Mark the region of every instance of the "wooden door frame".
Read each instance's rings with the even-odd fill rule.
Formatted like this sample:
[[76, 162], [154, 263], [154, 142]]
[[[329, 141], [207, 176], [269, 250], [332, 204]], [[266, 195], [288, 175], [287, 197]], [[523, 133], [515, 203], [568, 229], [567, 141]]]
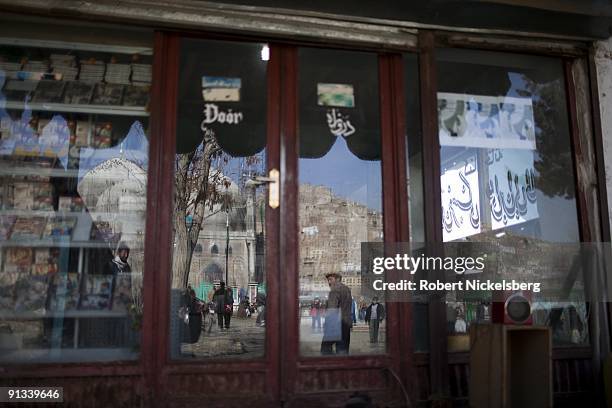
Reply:
[[[193, 36], [187, 33], [157, 32], [155, 54], [157, 64], [154, 73], [154, 82], [152, 111], [155, 118], [151, 127], [151, 155], [153, 164], [150, 174], [148, 226], [147, 235], [149, 239], [147, 249], [148, 272], [145, 276], [145, 314], [143, 332], [143, 359], [146, 363], [152, 399], [154, 405], [191, 404], [201, 400], [202, 395], [206, 395], [209, 402], [214, 403], [220, 387], [226, 391], [244, 393], [245, 398], [256, 394], [262, 397], [259, 403], [263, 406], [272, 401], [278, 401], [279, 365], [280, 354], [270, 351], [279, 349], [278, 252], [278, 234], [279, 210], [266, 206], [266, 277], [267, 287], [265, 353], [264, 357], [247, 361], [236, 359], [211, 359], [191, 361], [173, 360], [170, 355], [170, 298], [171, 280], [173, 195], [168, 193], [174, 190], [174, 163], [176, 140], [177, 108], [180, 42], [183, 38], [207, 38], [201, 35]], [[267, 149], [266, 159], [268, 168], [279, 168], [279, 110], [277, 102], [280, 94], [278, 48], [271, 44], [271, 55], [267, 72]], [[227, 398], [227, 394], [222, 393], [220, 399]]]
[[[265, 377], [264, 383], [258, 382], [243, 392], [259, 394], [263, 391], [268, 402], [290, 401], [297, 393], [301, 374], [308, 370], [328, 371], [354, 369], [384, 370], [388, 388], [398, 390], [397, 381], [407, 385], [412, 365], [411, 329], [411, 306], [407, 304], [389, 304], [388, 352], [380, 356], [366, 356], [303, 358], [299, 356], [299, 327], [297, 313], [299, 235], [298, 226], [297, 128], [298, 124], [297, 65], [297, 45], [270, 44], [271, 56], [268, 68], [267, 167], [280, 169], [281, 208], [274, 210], [267, 208], [266, 219], [267, 236], [266, 247], [267, 287], [266, 351], [264, 359], [248, 361], [218, 359], [191, 361], [172, 360], [169, 353], [170, 335], [169, 331], [172, 242], [172, 195], [162, 193], [173, 190], [174, 154], [176, 141], [177, 101], [180, 38], [208, 38], [198, 33], [157, 32], [155, 45], [156, 66], [154, 80], [151, 135], [151, 161], [158, 164], [151, 166], [148, 198], [151, 204], [148, 216], [148, 245], [146, 251], [149, 268], [145, 278], [145, 300], [149, 306], [145, 311], [143, 333], [158, 333], [160, 336], [143, 335], [143, 359], [153, 401], [165, 401], [171, 394], [187, 404], [191, 398], [180, 391], [187, 384], [201, 383], [233, 373], [248, 372]], [[372, 53], [378, 57], [382, 148], [383, 202], [384, 235], [388, 241], [408, 240], [408, 209], [405, 204], [406, 190], [406, 152], [402, 60], [399, 54]]]
[[[300, 356], [299, 343], [299, 308], [296, 300], [299, 293], [299, 224], [299, 185], [298, 162], [299, 157], [298, 76], [298, 46], [285, 46], [283, 50], [283, 72], [281, 81], [284, 94], [281, 98], [281, 153], [281, 202], [285, 204], [281, 211], [280, 234], [282, 238], [280, 260], [283, 269], [281, 275], [281, 293], [283, 329], [281, 333], [282, 373], [281, 400], [290, 404], [297, 398], [302, 404], [307, 397], [300, 390], [300, 384], [307, 379], [312, 381], [323, 372], [330, 377], [337, 376], [331, 382], [358, 384], [359, 380], [351, 377], [347, 370], [362, 370], [358, 375], [365, 379], [363, 370], [383, 371], [388, 389], [403, 399], [403, 387], [408, 383], [414, 366], [412, 356], [412, 307], [410, 303], [388, 303], [387, 352], [383, 355], [307, 357]], [[405, 119], [402, 57], [398, 54], [373, 53], [378, 59], [379, 104], [382, 148], [381, 155], [384, 236], [386, 242], [409, 241], [407, 196]], [[360, 385], [365, 388], [368, 384], [364, 383]]]

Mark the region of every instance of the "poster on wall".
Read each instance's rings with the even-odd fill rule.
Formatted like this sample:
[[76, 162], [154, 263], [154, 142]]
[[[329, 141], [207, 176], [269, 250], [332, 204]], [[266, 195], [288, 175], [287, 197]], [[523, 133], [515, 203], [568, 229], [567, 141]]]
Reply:
[[534, 166], [534, 153], [528, 150], [506, 149], [492, 149], [487, 153], [488, 179], [487, 194], [491, 212], [491, 221], [493, 230], [520, 224], [538, 218], [538, 213], [536, 197]]
[[481, 232], [480, 211], [480, 199], [478, 177], [478, 170], [476, 162], [476, 156], [470, 156], [463, 160], [459, 160], [448, 166], [443, 166], [441, 177], [441, 190], [443, 225], [443, 241], [447, 242], [467, 237]]
[[536, 150], [533, 107], [531, 98], [523, 98], [504, 96], [497, 97], [450, 93], [438, 93], [438, 104], [439, 138], [441, 146], [456, 146], [480, 148], [523, 149]]

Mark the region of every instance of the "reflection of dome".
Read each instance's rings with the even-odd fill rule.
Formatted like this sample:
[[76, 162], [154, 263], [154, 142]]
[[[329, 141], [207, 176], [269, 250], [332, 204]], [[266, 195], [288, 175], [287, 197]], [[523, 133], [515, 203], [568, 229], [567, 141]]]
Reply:
[[130, 161], [118, 158], [114, 158], [101, 163], [86, 173], [80, 181], [77, 188], [87, 208], [91, 210], [96, 209], [103, 212], [104, 210], [96, 208], [101, 206], [108, 207], [118, 206], [119, 199], [126, 196], [141, 197], [146, 197], [146, 179], [147, 175], [145, 170]]
[[[225, 209], [225, 201], [223, 196], [227, 194], [229, 198], [230, 211], [229, 212], [229, 222], [231, 231], [246, 231], [246, 213], [247, 213], [245, 200], [246, 198], [246, 193], [242, 191], [238, 185], [229, 178], [223, 177], [221, 178], [229, 182], [228, 188], [222, 185], [218, 187], [218, 192], [221, 196], [218, 201], [211, 208], [207, 208], [207, 214], [205, 217], [207, 225], [214, 226], [218, 229], [225, 229], [228, 216]], [[218, 183], [222, 184], [223, 182]]]

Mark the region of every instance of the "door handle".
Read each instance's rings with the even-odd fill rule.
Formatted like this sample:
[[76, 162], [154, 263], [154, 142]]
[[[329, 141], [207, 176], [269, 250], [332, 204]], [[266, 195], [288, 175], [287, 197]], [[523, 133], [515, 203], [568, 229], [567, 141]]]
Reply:
[[270, 208], [275, 209], [279, 207], [280, 203], [280, 195], [279, 180], [280, 174], [279, 170], [275, 169], [271, 169], [269, 172], [268, 177], [260, 181], [265, 181], [269, 183], [269, 188], [268, 192], [269, 196], [269, 204]]

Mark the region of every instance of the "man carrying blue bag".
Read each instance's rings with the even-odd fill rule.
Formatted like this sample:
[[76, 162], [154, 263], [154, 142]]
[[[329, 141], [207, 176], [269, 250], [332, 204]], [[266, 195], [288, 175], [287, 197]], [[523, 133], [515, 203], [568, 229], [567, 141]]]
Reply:
[[331, 290], [328, 297], [324, 326], [324, 333], [321, 345], [321, 353], [325, 355], [332, 354], [349, 354], [350, 339], [352, 324], [352, 298], [350, 289], [341, 282], [342, 276], [337, 273], [330, 273], [325, 275]]

